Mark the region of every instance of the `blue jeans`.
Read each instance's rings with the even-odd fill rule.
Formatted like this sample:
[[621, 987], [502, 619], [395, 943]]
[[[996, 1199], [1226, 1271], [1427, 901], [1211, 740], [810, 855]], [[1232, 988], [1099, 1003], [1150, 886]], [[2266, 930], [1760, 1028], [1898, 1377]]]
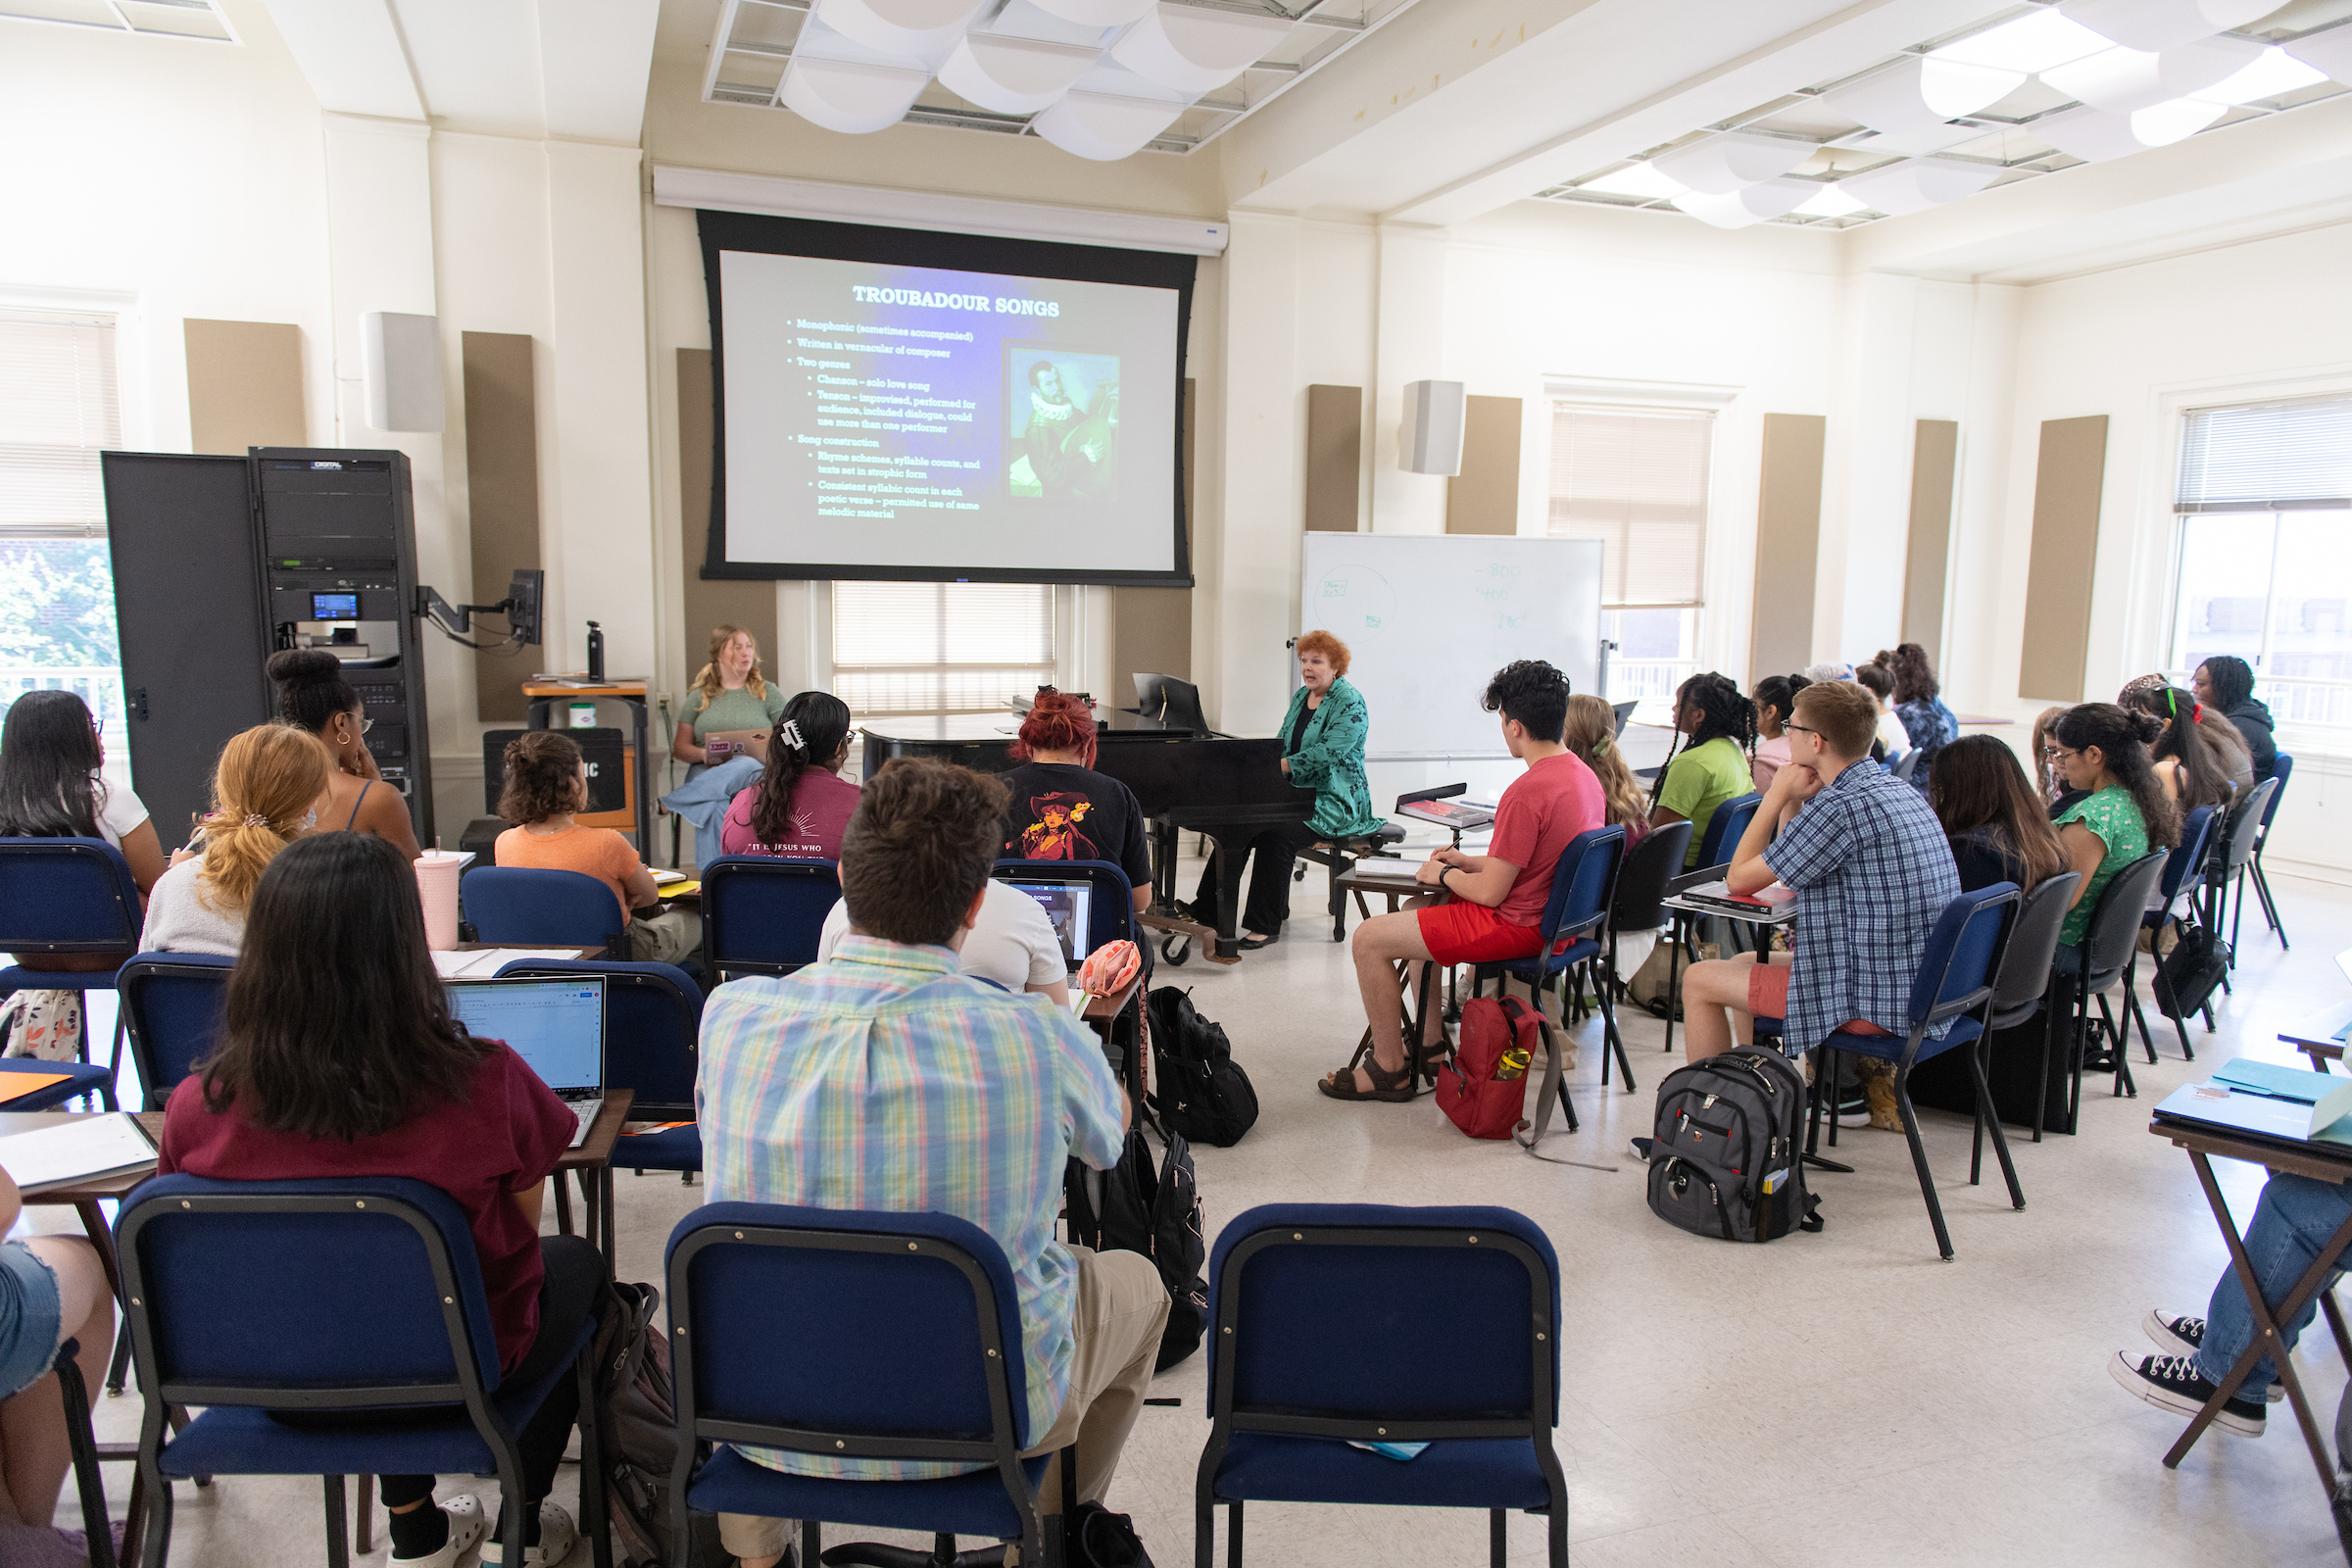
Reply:
[[691, 764], [681, 788], [661, 799], [661, 804], [685, 820], [693, 830], [694, 860], [698, 866], [720, 855], [723, 819], [735, 794], [758, 783], [763, 765], [746, 754], [714, 766], [701, 763]]
[[[2245, 1228], [2244, 1245], [2269, 1305], [2280, 1304], [2352, 1209], [2352, 1188], [2286, 1173], [2277, 1173], [2264, 1186], [2252, 1222]], [[2199, 1374], [2218, 1387], [2253, 1339], [2251, 1309], [2233, 1267], [2220, 1278], [2209, 1303], [2205, 1332], [2195, 1360]], [[2257, 1361], [2236, 1396], [2259, 1400], [2278, 1374], [2267, 1357]], [[2279, 1327], [2285, 1344], [2291, 1348], [2318, 1313], [2317, 1294]], [[2326, 1288], [2331, 1288], [2344, 1272], [2340, 1266], [2330, 1272]]]

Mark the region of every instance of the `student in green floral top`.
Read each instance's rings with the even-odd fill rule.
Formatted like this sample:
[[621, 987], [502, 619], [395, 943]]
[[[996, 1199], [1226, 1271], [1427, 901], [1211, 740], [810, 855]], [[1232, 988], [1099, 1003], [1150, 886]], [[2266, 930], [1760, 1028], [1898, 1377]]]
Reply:
[[[1364, 763], [1368, 711], [1363, 696], [1344, 677], [1350, 662], [1347, 645], [1326, 630], [1309, 630], [1295, 644], [1301, 683], [1295, 692], [1281, 728], [1285, 754], [1280, 765], [1293, 785], [1316, 790], [1315, 808], [1308, 821], [1277, 824], [1252, 839], [1255, 865], [1244, 909], [1242, 949], [1256, 950], [1277, 941], [1288, 914], [1293, 866], [1298, 852], [1319, 842], [1343, 842], [1372, 834], [1387, 820], [1372, 806]], [[1200, 924], [1219, 925], [1218, 865], [1213, 855], [1190, 909]]]
[[2070, 869], [2083, 874], [2061, 931], [2057, 966], [2061, 972], [2077, 972], [2082, 960], [2082, 947], [2100, 893], [2121, 869], [2156, 849], [2172, 849], [2180, 842], [2180, 813], [2154, 770], [2147, 745], [2162, 726], [2154, 717], [2110, 704], [2086, 704], [2065, 710], [2051, 727], [2050, 760], [2071, 788], [2087, 792], [2054, 818]]

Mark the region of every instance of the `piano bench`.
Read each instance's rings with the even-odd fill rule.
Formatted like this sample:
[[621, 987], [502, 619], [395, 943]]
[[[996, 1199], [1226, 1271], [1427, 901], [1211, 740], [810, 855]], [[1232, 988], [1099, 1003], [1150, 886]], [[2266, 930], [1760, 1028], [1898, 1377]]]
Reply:
[[1405, 838], [1405, 830], [1394, 822], [1384, 822], [1372, 833], [1334, 842], [1319, 842], [1301, 851], [1294, 870], [1294, 881], [1304, 879], [1307, 861], [1325, 865], [1329, 880], [1328, 905], [1332, 920], [1332, 940], [1336, 943], [1346, 940], [1346, 896], [1339, 885], [1339, 878], [1363, 859], [1395, 856], [1394, 846]]

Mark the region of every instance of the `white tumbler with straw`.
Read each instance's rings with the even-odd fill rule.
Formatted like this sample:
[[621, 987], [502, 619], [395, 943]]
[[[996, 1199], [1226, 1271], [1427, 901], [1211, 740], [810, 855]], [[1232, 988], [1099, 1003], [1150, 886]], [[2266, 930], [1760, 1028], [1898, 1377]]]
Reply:
[[432, 950], [451, 950], [459, 946], [459, 882], [465, 855], [437, 850], [422, 853], [414, 863], [428, 945]]

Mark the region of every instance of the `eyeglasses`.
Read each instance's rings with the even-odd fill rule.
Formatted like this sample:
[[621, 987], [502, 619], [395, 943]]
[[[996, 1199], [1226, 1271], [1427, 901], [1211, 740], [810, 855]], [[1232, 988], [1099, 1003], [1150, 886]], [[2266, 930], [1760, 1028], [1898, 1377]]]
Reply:
[[360, 721], [360, 733], [363, 737], [371, 730], [374, 720], [364, 716]]
[[1820, 737], [1821, 732], [1814, 728], [1790, 722], [1783, 724], [1784, 729], [1789, 731], [1799, 731]]

